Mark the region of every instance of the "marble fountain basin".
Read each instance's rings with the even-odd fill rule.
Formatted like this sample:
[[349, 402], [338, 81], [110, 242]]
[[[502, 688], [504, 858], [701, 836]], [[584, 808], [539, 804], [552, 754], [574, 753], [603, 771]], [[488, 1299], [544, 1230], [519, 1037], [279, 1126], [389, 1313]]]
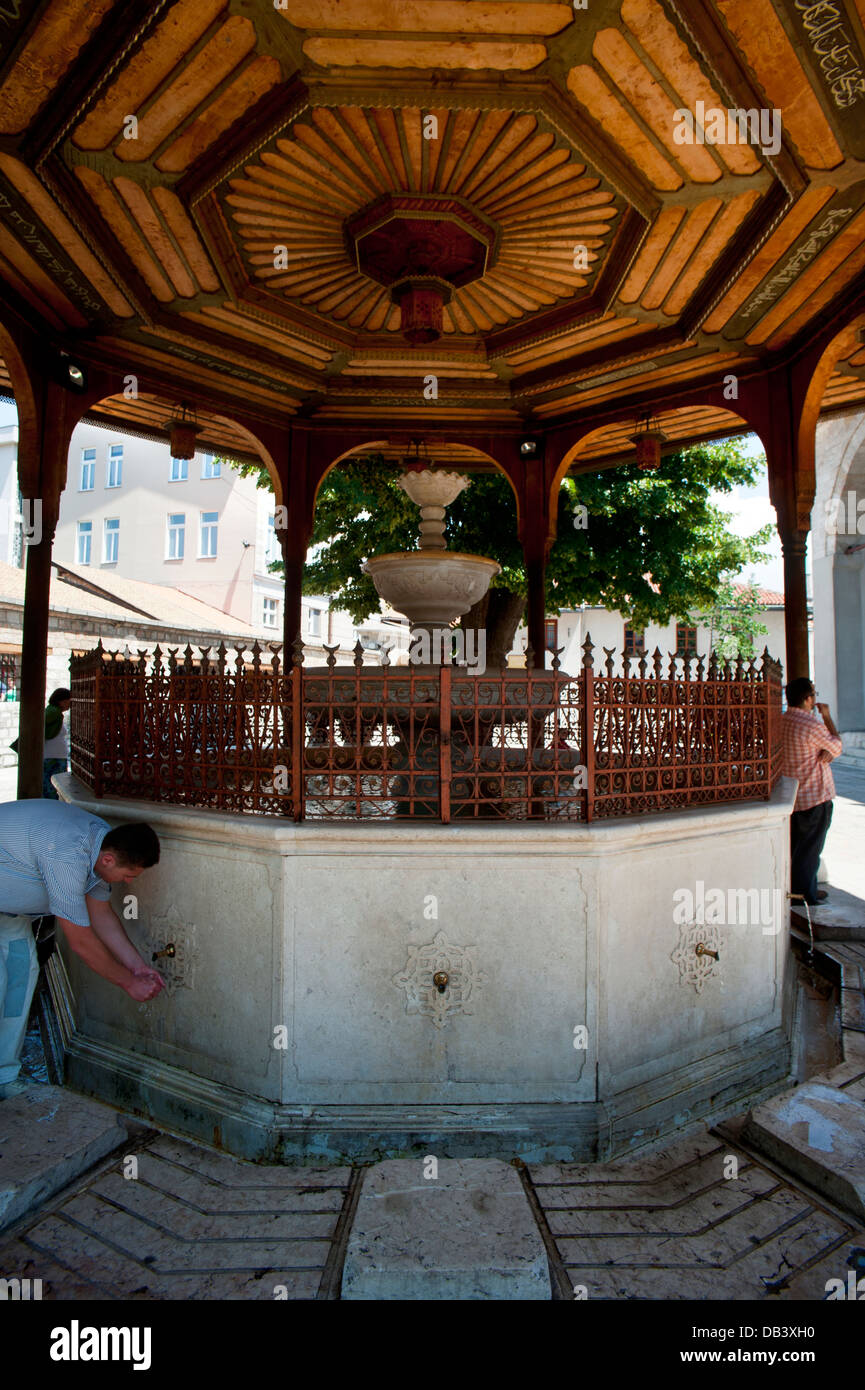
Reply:
[[498, 563], [486, 557], [447, 551], [419, 550], [414, 552], [389, 553], [369, 558], [362, 567], [372, 578], [379, 596], [397, 612], [407, 617], [414, 628], [432, 628], [449, 626], [455, 619], [463, 616], [486, 592], [492, 580], [500, 571]]

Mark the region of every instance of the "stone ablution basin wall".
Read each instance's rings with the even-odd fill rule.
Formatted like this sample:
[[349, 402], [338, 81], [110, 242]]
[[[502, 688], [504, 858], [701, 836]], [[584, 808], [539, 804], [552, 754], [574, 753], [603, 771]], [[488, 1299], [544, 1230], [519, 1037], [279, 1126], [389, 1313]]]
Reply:
[[[609, 1157], [652, 1142], [695, 1122], [739, 1111], [780, 1085], [789, 1068], [788, 868], [789, 820], [796, 785], [782, 779], [770, 800], [598, 823], [304, 824], [116, 799], [100, 801], [72, 776], [55, 779], [62, 796], [113, 823], [147, 819], [161, 837], [162, 861], [135, 882], [137, 917], [124, 925], [146, 959], [172, 945], [175, 955], [158, 959], [169, 986], [157, 1000], [141, 1006], [91, 972], [65, 948], [50, 974], [66, 1036], [68, 1084], [164, 1126], [254, 1159], [364, 1157], [434, 1152], [446, 1156], [514, 1154], [536, 1159]], [[114, 907], [123, 917], [125, 886], [114, 888]]]

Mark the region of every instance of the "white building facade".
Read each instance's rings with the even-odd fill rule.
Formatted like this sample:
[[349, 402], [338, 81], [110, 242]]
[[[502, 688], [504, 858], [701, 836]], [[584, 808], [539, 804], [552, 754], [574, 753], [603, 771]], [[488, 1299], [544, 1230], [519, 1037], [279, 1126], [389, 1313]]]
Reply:
[[[274, 495], [208, 453], [197, 453], [192, 460], [172, 459], [169, 446], [84, 422], [75, 429], [70, 446], [67, 476], [53, 554], [58, 565], [92, 570], [94, 581], [110, 588], [112, 573], [131, 580], [166, 585], [184, 592], [252, 628], [265, 639], [282, 641], [284, 588], [282, 575], [270, 573], [270, 564], [282, 558], [274, 526]], [[342, 656], [360, 639], [372, 658], [385, 634], [398, 631], [375, 615], [359, 626], [345, 613], [333, 609], [328, 596], [305, 596], [302, 607], [302, 635], [312, 664], [325, 659], [324, 644], [340, 644]], [[17, 425], [0, 430], [0, 561], [18, 568], [24, 563], [17, 475]], [[400, 646], [407, 644], [407, 635], [398, 632]]]
[[855, 411], [818, 422], [816, 450], [816, 496], [812, 515], [811, 554], [814, 596], [815, 678], [820, 700], [828, 703], [841, 733], [865, 732], [865, 412]]
[[[637, 630], [620, 612], [585, 605], [581, 609], [563, 611], [558, 617], [547, 619], [545, 666], [550, 667], [554, 650], [558, 650], [561, 669], [570, 672], [579, 671], [583, 660], [583, 643], [588, 635], [593, 644], [595, 669], [600, 670], [605, 659], [604, 648], [616, 651], [618, 661], [622, 653], [652, 656], [657, 648], [666, 659], [668, 653], [706, 658], [717, 643], [717, 633], [695, 619], [689, 623], [674, 620], [666, 624], [649, 624], [644, 631]], [[774, 591], [757, 590], [762, 609], [756, 618], [768, 631], [755, 637], [755, 653], [760, 656], [765, 648], [785, 669], [786, 659], [783, 595]], [[509, 660], [520, 665], [527, 638], [526, 628], [520, 627]]]

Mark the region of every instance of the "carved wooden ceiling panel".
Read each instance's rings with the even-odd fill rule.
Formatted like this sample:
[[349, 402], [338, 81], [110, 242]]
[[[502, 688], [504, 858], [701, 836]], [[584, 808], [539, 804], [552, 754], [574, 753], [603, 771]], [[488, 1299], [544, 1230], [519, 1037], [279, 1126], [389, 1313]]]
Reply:
[[[862, 285], [865, 274], [865, 0], [591, 0], [586, 10], [538, 0], [196, 0], [49, 0], [0, 9], [0, 272], [11, 300], [55, 345], [76, 342], [123, 375], [131, 359], [162, 366], [185, 391], [210, 380], [274, 418], [297, 412], [322, 420], [408, 419], [424, 409], [424, 382], [437, 378], [436, 412], [453, 423], [558, 422], [624, 400], [654, 399], [675, 386], [723, 380], [795, 350]], [[402, 200], [392, 251], [440, 306], [440, 327], [419, 347], [407, 340], [401, 294], [356, 251], [351, 221], [386, 197]], [[489, 228], [478, 270], [448, 280], [429, 247], [448, 244], [447, 219]], [[865, 353], [839, 363], [824, 405], [840, 409], [865, 400]], [[593, 458], [622, 443], [613, 430], [591, 444]], [[376, 243], [377, 266], [389, 255], [385, 230]], [[693, 414], [672, 421], [684, 430], [703, 418]]]

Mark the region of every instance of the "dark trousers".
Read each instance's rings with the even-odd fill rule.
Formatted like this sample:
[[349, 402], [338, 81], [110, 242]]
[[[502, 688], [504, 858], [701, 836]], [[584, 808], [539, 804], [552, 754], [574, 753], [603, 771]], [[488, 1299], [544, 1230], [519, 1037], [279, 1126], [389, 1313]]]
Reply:
[[67, 759], [44, 759], [43, 764], [43, 798], [59, 800], [58, 794], [51, 783], [51, 777], [67, 771]]
[[816, 905], [818, 892], [817, 875], [820, 857], [831, 822], [834, 803], [830, 800], [803, 811], [793, 812], [791, 816], [791, 890], [793, 894], [802, 894], [809, 905]]

